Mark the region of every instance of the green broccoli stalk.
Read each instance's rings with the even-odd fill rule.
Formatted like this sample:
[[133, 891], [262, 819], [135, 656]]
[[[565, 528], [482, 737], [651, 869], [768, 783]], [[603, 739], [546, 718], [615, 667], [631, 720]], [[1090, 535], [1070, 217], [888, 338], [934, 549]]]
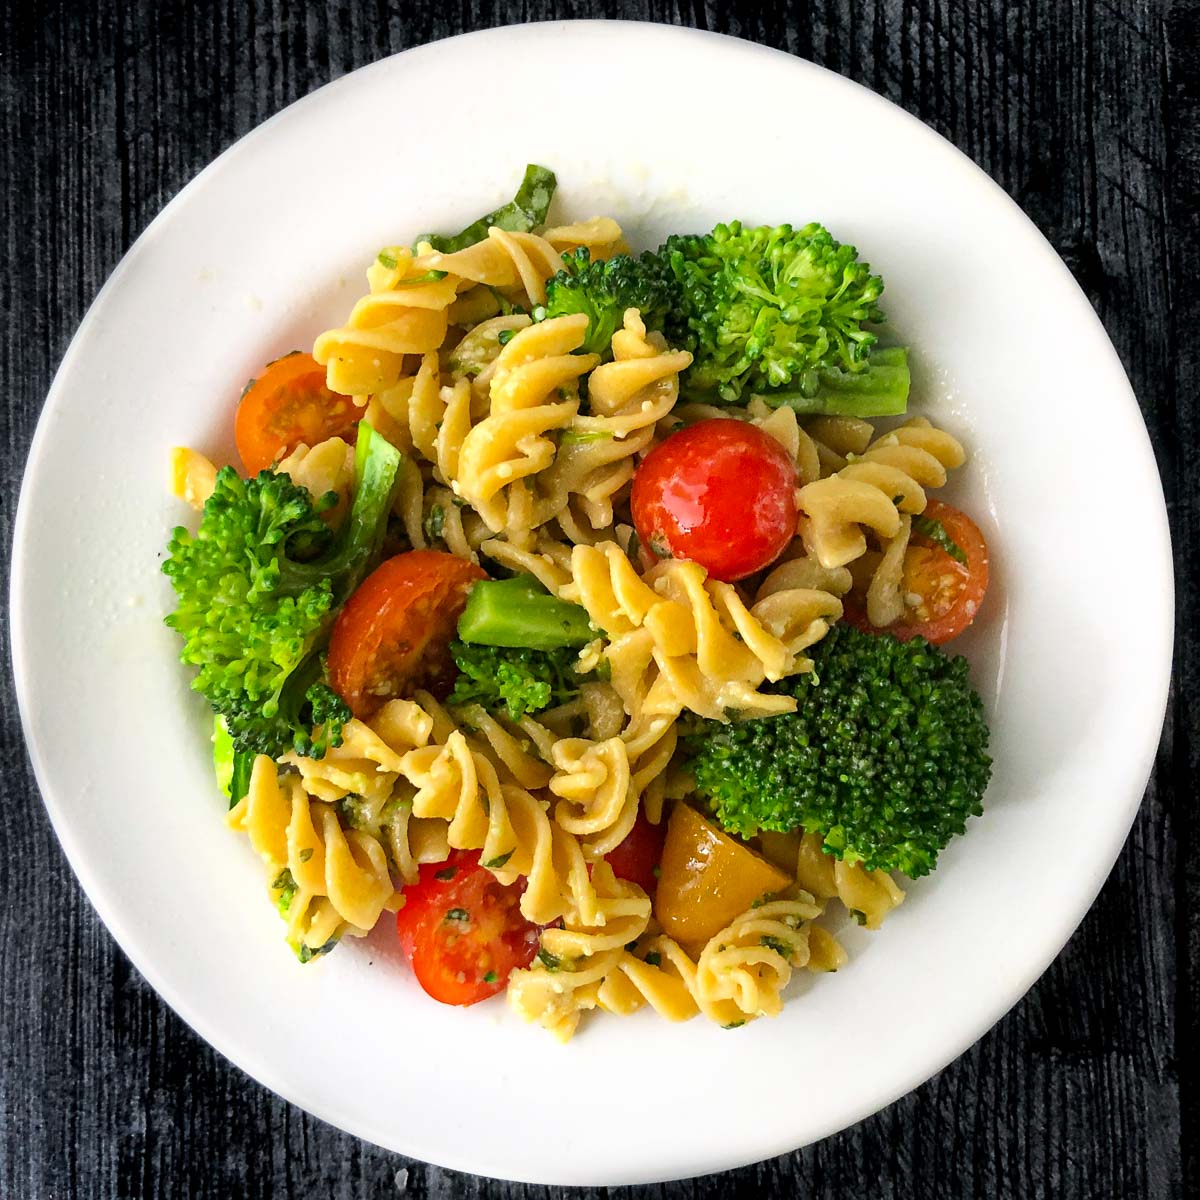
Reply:
[[906, 411], [911, 382], [906, 349], [899, 347], [873, 348], [861, 369], [849, 371], [839, 367], [818, 367], [805, 372], [795, 382], [794, 390], [763, 393], [763, 399], [773, 408], [788, 406], [801, 415], [844, 415], [867, 419], [900, 414]]
[[603, 359], [611, 359], [611, 339], [622, 327], [625, 309], [637, 308], [648, 329], [661, 329], [674, 302], [676, 290], [673, 279], [657, 256], [647, 252], [636, 259], [628, 255], [618, 255], [605, 261], [591, 261], [589, 249], [584, 247], [563, 256], [563, 268], [548, 281], [546, 304], [533, 310], [535, 321], [584, 312], [589, 322], [585, 340], [578, 353], [595, 353]]
[[289, 750], [318, 758], [341, 741], [341, 725], [351, 717], [348, 708], [324, 681], [322, 651], [337, 613], [372, 564], [384, 535], [401, 458], [396, 450], [364, 422], [359, 423], [355, 492], [351, 511], [337, 531], [330, 531], [320, 517], [337, 499], [331, 494], [316, 500], [284, 474], [265, 471], [244, 480], [230, 467], [221, 469], [195, 535], [182, 526], [174, 531], [163, 570], [170, 578], [179, 603], [165, 621], [183, 637], [182, 661], [198, 669], [192, 686], [203, 694], [224, 724], [234, 752], [230, 799], [236, 803], [248, 778], [248, 760], [261, 752], [274, 758]]
[[707, 721], [684, 741], [696, 787], [724, 828], [748, 838], [760, 830], [819, 832], [829, 854], [870, 869], [898, 870], [916, 878], [935, 868], [938, 854], [953, 836], [964, 833], [967, 817], [980, 814], [992, 765], [987, 753], [988, 731], [980, 699], [971, 686], [966, 659], [948, 655], [918, 637], [907, 642], [838, 625], [813, 650], [814, 671], [773, 684], [774, 690], [797, 697], [795, 713], [725, 725]]
[[544, 650], [581, 646], [599, 636], [583, 608], [552, 596], [532, 575], [518, 575], [508, 579], [480, 581], [472, 589], [458, 624], [458, 635], [462, 642], [490, 646]]
[[453, 659], [460, 672], [447, 702], [455, 706], [476, 703], [491, 712], [504, 712], [513, 722], [555, 704], [566, 703], [578, 696], [580, 685], [586, 677], [577, 673], [574, 665], [578, 657], [576, 649], [537, 650], [525, 648], [504, 648], [455, 642], [450, 646]]
[[[658, 253], [676, 280], [678, 303], [671, 309], [664, 329], [669, 342], [692, 351], [695, 360], [682, 381], [686, 393], [696, 398], [729, 403], [739, 402], [744, 394], [786, 391], [812, 396], [821, 388], [820, 370], [833, 369], [852, 375], [866, 372], [876, 336], [864, 326], [885, 320], [878, 303], [883, 290], [883, 280], [857, 259], [856, 248], [837, 243], [823, 226], [813, 222], [796, 231], [789, 225], [746, 228], [736, 221], [715, 227], [710, 235], [671, 236]], [[840, 413], [856, 416], [855, 398], [843, 386]]]

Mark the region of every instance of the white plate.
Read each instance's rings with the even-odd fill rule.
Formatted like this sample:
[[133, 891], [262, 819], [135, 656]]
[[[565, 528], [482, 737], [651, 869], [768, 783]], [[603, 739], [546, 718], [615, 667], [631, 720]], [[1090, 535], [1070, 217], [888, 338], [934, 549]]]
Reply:
[[[19, 507], [12, 580], [13, 651], [26, 735], [49, 812], [71, 862], [106, 925], [151, 985], [205, 1038], [266, 1086], [328, 1121], [397, 1151], [463, 1170], [531, 1182], [615, 1184], [701, 1174], [781, 1153], [850, 1125], [920, 1083], [969, 1046], [1019, 998], [1063, 946], [1112, 866], [1144, 790], [1164, 712], [1171, 644], [1172, 586], [1165, 507], [1145, 429], [1119, 362], [1088, 303], [1041, 235], [986, 176], [932, 131], [868, 91], [803, 61], [739, 41], [666, 27], [592, 22], [502, 29], [415, 49], [344, 78], [288, 109], [224, 154], [172, 202], [127, 255], [83, 322], [58, 374], [37, 431]], [[527, 160], [553, 166], [565, 215], [615, 214], [639, 245], [736, 216], [752, 222], [821, 219], [884, 274], [893, 327], [916, 348], [916, 407], [965, 438], [973, 458], [950, 494], [976, 514], [993, 547], [993, 583], [984, 618], [964, 641], [992, 716], [995, 771], [986, 812], [878, 934], [853, 929], [843, 971], [801, 983], [782, 1016], [729, 1033], [699, 1021], [670, 1027], [651, 1015], [594, 1018], [568, 1048], [510, 1016], [502, 1000], [462, 1011], [427, 1002], [400, 964], [386, 930], [302, 969], [286, 947], [251, 848], [226, 830], [210, 773], [205, 710], [177, 661], [177, 639], [160, 624], [172, 597], [157, 569], [169, 529], [186, 515], [167, 495], [168, 449], [178, 442], [224, 451], [240, 384], [266, 360], [300, 345], [349, 311], [374, 251], [427, 227], [453, 229], [510, 195]]]

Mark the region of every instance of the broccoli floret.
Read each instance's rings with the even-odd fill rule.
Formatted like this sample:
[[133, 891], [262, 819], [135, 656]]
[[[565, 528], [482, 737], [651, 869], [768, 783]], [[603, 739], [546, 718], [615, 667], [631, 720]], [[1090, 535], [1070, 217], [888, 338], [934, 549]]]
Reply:
[[[691, 350], [695, 358], [684, 378], [685, 391], [699, 398], [733, 403], [748, 393], [783, 391], [815, 397], [822, 387], [821, 370], [833, 369], [853, 374], [866, 372], [876, 335], [863, 326], [885, 320], [878, 304], [884, 281], [858, 260], [855, 247], [837, 243], [824, 227], [813, 222], [796, 231], [789, 225], [746, 228], [736, 221], [718, 226], [708, 235], [671, 236], [657, 254], [675, 278], [677, 303], [670, 307], [664, 331], [670, 344]], [[837, 411], [852, 412], [853, 396], [846, 396], [844, 386]]]
[[245, 480], [229, 467], [221, 469], [195, 535], [181, 526], [174, 531], [163, 570], [170, 578], [179, 602], [165, 622], [185, 639], [181, 660], [199, 669], [192, 686], [204, 694], [232, 739], [234, 758], [232, 802], [247, 777], [246, 758], [262, 752], [274, 758], [289, 750], [318, 758], [341, 741], [341, 727], [351, 712], [324, 680], [322, 651], [337, 612], [373, 562], [385, 532], [400, 456], [391, 445], [364, 422], [359, 425], [354, 498], [350, 513], [336, 532], [329, 530], [319, 515], [335, 502], [333, 494], [316, 499], [286, 475], [265, 471]]
[[623, 254], [604, 261], [592, 261], [588, 249], [583, 247], [563, 256], [563, 268], [548, 281], [546, 305], [535, 310], [535, 318], [539, 320], [584, 312], [589, 322], [585, 340], [578, 352], [598, 354], [603, 359], [611, 358], [611, 338], [622, 326], [625, 309], [637, 307], [648, 330], [662, 329], [676, 294], [673, 280], [658, 256], [647, 252], [636, 258]]
[[696, 786], [722, 826], [745, 837], [762, 830], [820, 832], [827, 851], [849, 863], [861, 862], [867, 869], [899, 870], [915, 878], [935, 868], [937, 856], [953, 836], [964, 832], [967, 817], [982, 813], [982, 798], [989, 779], [988, 731], [980, 699], [971, 686], [966, 659], [948, 655], [919, 637], [906, 642], [837, 625], [813, 651], [814, 671], [773, 684], [774, 690], [797, 697], [795, 713], [725, 725], [710, 721], [684, 740]]
[[573, 669], [579, 655], [576, 649], [539, 650], [524, 648], [505, 648], [456, 642], [451, 644], [451, 652], [460, 673], [448, 701], [451, 705], [478, 703], [491, 712], [505, 711], [511, 720], [518, 721], [527, 714], [540, 711], [554, 704], [566, 703], [577, 696], [583, 678]]

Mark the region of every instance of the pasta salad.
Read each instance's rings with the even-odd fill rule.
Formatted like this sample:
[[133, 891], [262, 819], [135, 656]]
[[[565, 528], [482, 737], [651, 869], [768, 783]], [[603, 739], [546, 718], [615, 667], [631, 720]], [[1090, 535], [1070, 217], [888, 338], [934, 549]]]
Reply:
[[238, 401], [234, 428], [241, 470], [182, 447], [173, 451], [174, 492], [201, 513], [197, 527], [175, 529], [164, 568], [177, 596], [170, 624], [214, 717], [214, 761], [230, 824], [264, 861], [269, 894], [301, 964], [390, 920], [417, 981], [434, 1001], [468, 1006], [505, 990], [513, 1010], [567, 1040], [587, 1010], [627, 1014], [647, 1005], [671, 1021], [702, 1014], [726, 1028], [777, 1012], [795, 971], [833, 972], [847, 959], [836, 930], [848, 918], [874, 930], [904, 898], [898, 878], [923, 876], [981, 806], [990, 773], [987, 725], [965, 661], [939, 649], [973, 622], [988, 587], [988, 547], [970, 516], [931, 496], [966, 459], [962, 444], [910, 410], [908, 352], [880, 342], [882, 280], [821, 225], [746, 227], [736, 221], [635, 255], [611, 217], [548, 225], [555, 175], [530, 165], [515, 199], [453, 236], [428, 234], [382, 249], [367, 270], [368, 289], [341, 326], [266, 366]]

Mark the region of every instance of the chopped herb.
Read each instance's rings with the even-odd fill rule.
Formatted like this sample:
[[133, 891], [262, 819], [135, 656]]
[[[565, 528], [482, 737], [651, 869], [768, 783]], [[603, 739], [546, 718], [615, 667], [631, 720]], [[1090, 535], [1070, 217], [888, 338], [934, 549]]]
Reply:
[[503, 868], [510, 859], [514, 851], [511, 850], [503, 854], [495, 857], [486, 861], [481, 864], [485, 869], [492, 870], [498, 870]]
[[276, 897], [276, 904], [281, 915], [286, 915], [298, 888], [291, 871], [287, 868], [283, 868], [271, 884], [272, 889], [279, 893]]
[[953, 541], [942, 522], [924, 515], [914, 517], [912, 521], [912, 532], [924, 537], [931, 541], [958, 563], [968, 565], [967, 555], [957, 543]]
[[741, 1027], [746, 1023], [744, 1019], [733, 1021], [723, 1025], [722, 1028], [727, 1030]]
[[436, 282], [446, 277], [447, 272], [442, 270], [430, 270], [421, 274], [397, 281], [391, 287], [396, 288], [420, 285], [427, 283]]
[[313, 848], [309, 847], [301, 850], [298, 856], [300, 862], [305, 863], [311, 860], [314, 852]]
[[469, 922], [471, 916], [465, 908], [457, 907], [447, 911], [445, 917], [445, 921], [464, 922]]
[[423, 524], [423, 529], [427, 540], [431, 542], [442, 539], [445, 521], [445, 511], [442, 505], [434, 504], [425, 518]]
[[661, 964], [661, 954], [656, 951], [650, 951], [645, 956], [645, 962], [654, 967], [659, 967]]
[[522, 182], [512, 201], [481, 217], [453, 236], [444, 236], [428, 233], [415, 239], [417, 243], [428, 242], [435, 250], [445, 253], [455, 252], [486, 238], [490, 227], [495, 226], [507, 232], [527, 232], [544, 223], [556, 186], [556, 177], [550, 169], [534, 164], [528, 164]]
[[497, 341], [500, 346], [505, 346], [515, 336], [516, 330], [506, 329], [500, 331], [497, 336]]
[[660, 559], [670, 559], [673, 557], [670, 549], [661, 533], [657, 531], [651, 535], [649, 542], [649, 548], [654, 555]]
[[584, 444], [612, 440], [613, 434], [609, 431], [592, 431], [568, 429], [561, 434], [560, 444]]
[[386, 248], [378, 253], [377, 258], [378, 263], [387, 269], [394, 270], [397, 266], [397, 259], [389, 253], [390, 248]]
[[865, 926], [867, 922], [867, 916], [863, 911], [856, 909], [850, 909], [850, 915], [855, 922], [861, 926]]
[[636, 949], [637, 943], [636, 939], [635, 939], [625, 944], [624, 951], [632, 953]]
[[294, 949], [300, 963], [305, 964], [322, 955], [329, 953], [337, 943], [337, 939], [333, 938], [318, 948], [311, 948], [306, 944], [302, 943]]
[[789, 961], [795, 952], [795, 946], [788, 942], [770, 935], [764, 935], [759, 939], [762, 945], [774, 951]]
[[493, 970], [489, 970], [483, 977], [483, 982], [487, 984], [495, 984], [498, 980], [498, 974]]
[[451, 495], [451, 503], [457, 508], [462, 508], [467, 507], [468, 503], [465, 498], [457, 495]]
[[561, 960], [556, 956], [547, 951], [545, 948], [540, 948], [537, 954], [538, 959], [546, 970], [550, 972], [556, 972], [560, 970], [562, 966]]
[[245, 397], [250, 390], [254, 387], [257, 382], [256, 378], [252, 377], [246, 383], [241, 393], [240, 399]]
[[457, 873], [457, 867], [450, 866], [435, 872], [434, 878], [443, 881], [448, 881], [453, 879]]
[[652, 869], [652, 874], [655, 879], [661, 879], [662, 874], [662, 870], [661, 865], [655, 865]]

